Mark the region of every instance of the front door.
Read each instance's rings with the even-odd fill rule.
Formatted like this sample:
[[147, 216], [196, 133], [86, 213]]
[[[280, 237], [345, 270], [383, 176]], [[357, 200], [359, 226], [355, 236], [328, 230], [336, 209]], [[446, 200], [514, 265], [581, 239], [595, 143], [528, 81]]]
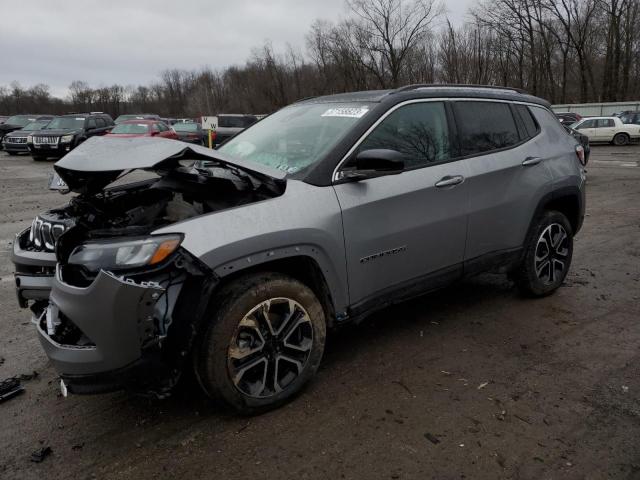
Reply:
[[[466, 173], [464, 162], [452, 161], [447, 117], [444, 102], [431, 101], [411, 103], [401, 106], [389, 113], [354, 150], [350, 158], [365, 150], [378, 149], [396, 150], [404, 155], [405, 169], [402, 173], [355, 182], [335, 184], [334, 188], [342, 210], [349, 282], [350, 301], [352, 305], [400, 293], [418, 285], [430, 286], [460, 275], [466, 235], [467, 189], [464, 181]], [[347, 160], [345, 168], [350, 168]]]

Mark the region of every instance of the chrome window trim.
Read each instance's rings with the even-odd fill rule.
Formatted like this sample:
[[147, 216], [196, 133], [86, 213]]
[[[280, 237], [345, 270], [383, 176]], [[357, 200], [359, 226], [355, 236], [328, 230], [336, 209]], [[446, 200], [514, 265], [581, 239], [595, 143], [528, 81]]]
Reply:
[[[466, 101], [475, 102], [486, 102], [497, 103], [516, 104], [528, 106], [535, 106], [549, 110], [548, 108], [534, 103], [523, 101], [496, 99], [463, 97], [461, 98], [455, 97], [442, 97], [438, 98], [431, 98], [415, 99], [409, 100], [399, 103], [388, 110], [360, 137], [343, 157], [333, 170], [332, 179], [332, 184], [341, 180], [338, 174], [340, 169], [346, 161], [360, 145], [372, 132], [376, 128], [391, 114], [398, 109], [404, 106], [418, 103], [441, 102], [445, 102], [449, 101], [454, 102]], [[468, 158], [466, 157], [461, 157], [454, 160]]]

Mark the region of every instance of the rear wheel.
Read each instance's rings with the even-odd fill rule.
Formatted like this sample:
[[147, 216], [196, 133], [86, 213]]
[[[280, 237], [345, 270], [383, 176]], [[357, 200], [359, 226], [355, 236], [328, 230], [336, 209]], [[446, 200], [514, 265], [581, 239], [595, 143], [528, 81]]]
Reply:
[[573, 250], [573, 233], [571, 225], [564, 214], [557, 211], [547, 211], [538, 219], [527, 240], [523, 260], [513, 276], [517, 286], [523, 293], [534, 296], [545, 296], [554, 292], [563, 282], [568, 272], [571, 262]]
[[197, 377], [205, 392], [214, 399], [219, 399], [241, 413], [255, 414], [280, 406], [297, 393], [317, 371], [324, 349], [326, 330], [325, 318], [322, 306], [312, 291], [305, 285], [291, 277], [274, 273], [261, 273], [243, 277], [224, 287], [212, 302], [209, 324], [200, 344], [194, 353], [194, 364]]
[[613, 141], [614, 145], [619, 146], [623, 146], [628, 144], [630, 140], [630, 139], [628, 135], [623, 133], [619, 133], [614, 136]]

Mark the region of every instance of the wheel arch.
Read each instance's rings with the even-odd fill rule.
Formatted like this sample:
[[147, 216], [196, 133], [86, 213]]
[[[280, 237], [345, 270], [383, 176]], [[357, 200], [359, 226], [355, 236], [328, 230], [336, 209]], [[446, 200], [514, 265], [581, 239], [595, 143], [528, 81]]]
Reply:
[[332, 269], [322, 258], [322, 252], [313, 246], [299, 246], [272, 250], [247, 256], [222, 265], [214, 270], [215, 274], [220, 278], [220, 287], [240, 277], [248, 274], [268, 271], [288, 275], [305, 284], [314, 292], [321, 304], [325, 313], [328, 328], [333, 326], [336, 316], [336, 312], [340, 312], [345, 308], [342, 303], [344, 296], [337, 281], [336, 273]]
[[571, 225], [574, 235], [578, 233], [582, 226], [584, 215], [584, 202], [582, 193], [578, 187], [564, 187], [547, 194], [541, 199], [531, 220], [530, 225], [530, 230], [534, 225], [536, 220], [543, 212], [553, 210], [558, 211], [565, 215]]

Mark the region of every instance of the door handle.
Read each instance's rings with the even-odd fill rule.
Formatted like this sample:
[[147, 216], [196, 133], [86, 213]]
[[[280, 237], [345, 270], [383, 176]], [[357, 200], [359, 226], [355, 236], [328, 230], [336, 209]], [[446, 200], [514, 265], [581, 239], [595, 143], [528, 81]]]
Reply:
[[455, 186], [460, 184], [464, 182], [464, 177], [460, 175], [454, 176], [446, 176], [436, 183], [435, 182], [435, 187], [439, 188], [443, 188]]
[[531, 166], [536, 165], [542, 162], [543, 159], [539, 157], [527, 157], [522, 163], [523, 166]]

